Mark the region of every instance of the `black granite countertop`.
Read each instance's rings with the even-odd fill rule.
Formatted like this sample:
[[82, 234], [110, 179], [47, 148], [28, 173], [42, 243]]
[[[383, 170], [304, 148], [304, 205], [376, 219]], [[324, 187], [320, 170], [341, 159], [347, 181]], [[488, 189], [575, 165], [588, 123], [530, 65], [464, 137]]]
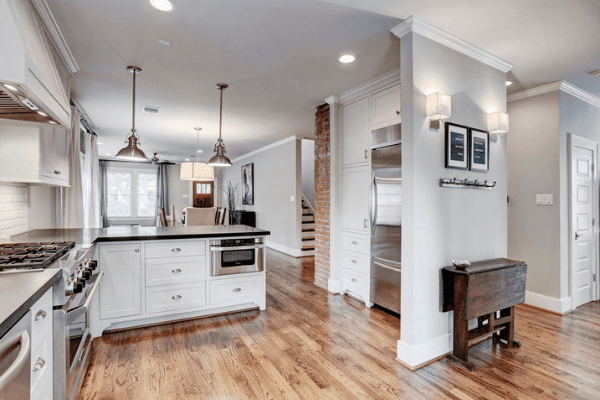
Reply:
[[4, 273], [0, 275], [0, 322], [0, 338], [6, 334], [27, 312], [44, 293], [60, 280], [60, 269], [51, 269], [37, 270], [33, 272], [9, 273]]
[[21, 242], [76, 241], [77, 245], [90, 245], [95, 243], [106, 242], [152, 240], [167, 240], [224, 237], [255, 236], [263, 236], [270, 235], [269, 231], [259, 229], [244, 225], [213, 225], [209, 226], [187, 226], [165, 227], [122, 227], [87, 229], [47, 229], [35, 230], [11, 237], [12, 242]]

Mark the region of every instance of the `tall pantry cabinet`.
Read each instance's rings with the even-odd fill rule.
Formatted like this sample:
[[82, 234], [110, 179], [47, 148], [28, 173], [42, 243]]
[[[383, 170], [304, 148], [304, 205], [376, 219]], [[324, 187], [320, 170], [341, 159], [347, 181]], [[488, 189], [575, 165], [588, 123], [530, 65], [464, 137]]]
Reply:
[[341, 96], [340, 116], [341, 180], [340, 223], [340, 250], [335, 253], [340, 254], [341, 276], [341, 293], [363, 301], [367, 307], [371, 307], [370, 292], [370, 239], [371, 221], [370, 210], [371, 174], [370, 143], [372, 130], [400, 123], [400, 93], [399, 70], [374, 81]]

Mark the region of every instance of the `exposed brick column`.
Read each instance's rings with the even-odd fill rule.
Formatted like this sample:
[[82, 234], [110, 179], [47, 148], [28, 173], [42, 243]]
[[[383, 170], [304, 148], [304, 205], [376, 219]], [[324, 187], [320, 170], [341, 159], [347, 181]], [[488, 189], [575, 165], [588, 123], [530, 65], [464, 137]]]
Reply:
[[315, 112], [315, 134], [316, 138], [315, 145], [315, 232], [316, 245], [315, 248], [315, 285], [327, 289], [330, 276], [330, 107], [327, 103], [318, 107]]

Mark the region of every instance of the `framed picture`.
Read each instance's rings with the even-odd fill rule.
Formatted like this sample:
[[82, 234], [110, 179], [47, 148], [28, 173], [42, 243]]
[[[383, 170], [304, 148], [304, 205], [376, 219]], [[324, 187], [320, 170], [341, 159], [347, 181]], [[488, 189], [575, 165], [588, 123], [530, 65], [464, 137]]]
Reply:
[[476, 171], [485, 172], [489, 171], [489, 136], [488, 132], [472, 128], [470, 128], [469, 137], [470, 167], [470, 171]]
[[242, 205], [254, 205], [253, 175], [253, 163], [252, 162], [241, 167], [242, 199]]
[[445, 167], [448, 168], [468, 170], [469, 168], [469, 153], [467, 149], [468, 139], [468, 127], [448, 122], [446, 122], [445, 127]]

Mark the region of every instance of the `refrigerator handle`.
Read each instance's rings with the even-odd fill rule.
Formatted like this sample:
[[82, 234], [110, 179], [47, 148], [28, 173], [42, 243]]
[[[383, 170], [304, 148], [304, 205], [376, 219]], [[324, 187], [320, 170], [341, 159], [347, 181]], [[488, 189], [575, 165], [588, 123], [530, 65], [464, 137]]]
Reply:
[[371, 205], [371, 211], [370, 215], [371, 221], [371, 226], [372, 236], [374, 236], [376, 231], [377, 221], [377, 205], [378, 201], [377, 196], [377, 191], [376, 176], [377, 175], [373, 174], [373, 178], [371, 183], [372, 199], [373, 203]]

